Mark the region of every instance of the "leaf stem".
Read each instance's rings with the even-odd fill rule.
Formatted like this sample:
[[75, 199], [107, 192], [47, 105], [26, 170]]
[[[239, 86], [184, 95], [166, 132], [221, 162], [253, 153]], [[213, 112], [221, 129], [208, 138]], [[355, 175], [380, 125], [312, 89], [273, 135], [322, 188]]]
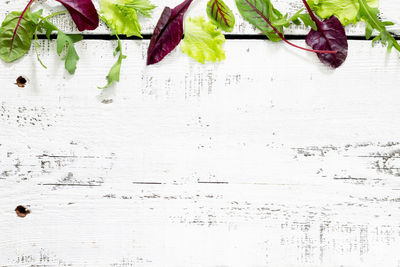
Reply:
[[[42, 66], [46, 69], [47, 69], [46, 65], [44, 65], [44, 64], [40, 58], [39, 55], [37, 48], [41, 46], [40, 45], [38, 42], [38, 35], [37, 33], [40, 25], [45, 21], [52, 17], [63, 14], [67, 13], [67, 11], [66, 10], [62, 10], [51, 14], [45, 17], [40, 17], [41, 20], [39, 22], [36, 26], [34, 34], [34, 39], [35, 43], [34, 47], [37, 58], [37, 59]], [[58, 31], [60, 30], [54, 25], [53, 25], [57, 30]]]
[[21, 21], [25, 13], [26, 13], [30, 6], [34, 1], [35, 0], [30, 0], [27, 5], [22, 12], [20, 16], [16, 25], [16, 29], [15, 27], [11, 41], [10, 50], [10, 55], [13, 48], [13, 45], [17, 31], [20, 26]]
[[302, 0], [309, 14], [312, 19], [316, 24], [317, 27], [320, 28], [321, 23], [320, 21], [315, 15], [308, 4], [306, 0]]
[[326, 53], [333, 54], [337, 53], [337, 51], [323, 50], [317, 50], [309, 49], [302, 47], [296, 45], [288, 41], [278, 29], [273, 25], [272, 24], [267, 17], [250, 2], [248, 1], [250, 0], [245, 0], [250, 7], [252, 7], [255, 12], [263, 19], [267, 22], [267, 23], [283, 41], [290, 45], [299, 49], [304, 50], [309, 52], [320, 53]]
[[42, 21], [47, 20], [50, 18], [51, 18], [58, 15], [65, 14], [69, 11], [66, 10], [60, 10], [62, 11], [55, 12], [43, 18], [42, 16], [41, 19]]
[[[68, 12], [65, 10], [61, 10], [63, 11], [59, 11], [51, 14], [45, 17], [40, 17], [41, 20], [40, 21], [37, 25], [35, 29], [35, 40], [38, 40], [38, 36], [37, 35], [38, 29], [42, 22], [43, 22], [55, 16], [63, 14], [65, 14]], [[54, 24], [53, 26], [58, 30], [59, 30]]]
[[[119, 52], [119, 55], [117, 61], [111, 68], [108, 75], [107, 76], [107, 81], [108, 81], [106, 85], [102, 87], [98, 87], [98, 89], [103, 89], [108, 88], [111, 84], [115, 82], [119, 82], [120, 69], [121, 67], [122, 60], [126, 58], [122, 51], [122, 43], [120, 39], [119, 35], [116, 30], [111, 26], [113, 25], [108, 24], [106, 19], [105, 18], [105, 17], [100, 14], [99, 13], [99, 18], [109, 27], [112, 33], [112, 35], [115, 35], [118, 41], [117, 46], [114, 53], [114, 58]], [[118, 69], [117, 70], [117, 77], [112, 77], [111, 79], [112, 72], [116, 70], [114, 68]]]

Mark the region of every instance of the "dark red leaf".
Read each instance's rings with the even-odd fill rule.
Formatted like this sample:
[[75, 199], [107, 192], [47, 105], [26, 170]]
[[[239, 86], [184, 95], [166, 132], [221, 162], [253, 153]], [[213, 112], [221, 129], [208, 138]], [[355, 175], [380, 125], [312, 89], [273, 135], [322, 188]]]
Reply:
[[306, 38], [306, 43], [314, 49], [323, 50], [332, 50], [338, 52], [334, 54], [321, 53], [317, 54], [321, 62], [334, 68], [338, 68], [345, 60], [347, 56], [348, 50], [348, 46], [347, 37], [343, 26], [339, 20], [334, 16], [330, 17], [330, 18], [323, 21], [318, 20], [312, 12], [310, 8], [305, 0], [303, 1], [311, 17], [316, 23], [318, 31], [312, 29], [309, 33]]
[[189, 6], [193, 0], [186, 0], [179, 5], [172, 9], [168, 7], [165, 7], [156, 26], [149, 45], [147, 59], [147, 65], [155, 64], [160, 61], [176, 47], [180, 42], [182, 38], [183, 32], [183, 17]]
[[69, 12], [71, 14], [72, 18], [80, 31], [87, 30], [93, 30], [97, 28], [99, 24], [99, 17], [94, 5], [91, 0], [56, 0], [61, 3], [62, 3]]
[[334, 54], [319, 53], [318, 56], [321, 62], [334, 68], [338, 68], [345, 60], [347, 56], [348, 48], [348, 44], [346, 35], [343, 27], [340, 21], [334, 16], [333, 16], [328, 19], [324, 20], [318, 27], [318, 31], [311, 30], [306, 39], [306, 43], [314, 49], [327, 50], [333, 50], [338, 52]]

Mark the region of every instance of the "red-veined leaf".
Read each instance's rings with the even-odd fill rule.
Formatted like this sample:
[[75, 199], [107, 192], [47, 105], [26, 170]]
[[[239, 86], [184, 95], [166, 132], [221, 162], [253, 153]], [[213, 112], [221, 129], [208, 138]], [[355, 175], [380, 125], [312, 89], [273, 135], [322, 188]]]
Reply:
[[225, 3], [221, 0], [209, 0], [207, 4], [207, 12], [208, 16], [214, 24], [215, 24], [224, 31], [228, 32], [232, 32], [235, 22], [235, 18], [233, 13]]

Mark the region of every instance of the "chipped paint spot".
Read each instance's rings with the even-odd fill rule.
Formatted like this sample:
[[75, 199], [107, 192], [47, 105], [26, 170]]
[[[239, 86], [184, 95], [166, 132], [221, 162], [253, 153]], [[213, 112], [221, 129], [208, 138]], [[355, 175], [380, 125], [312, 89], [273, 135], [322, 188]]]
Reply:
[[387, 153], [380, 153], [378, 152], [371, 155], [373, 157], [377, 159], [374, 161], [373, 166], [380, 172], [396, 176], [400, 176], [400, 149], [398, 150], [394, 150]]
[[100, 102], [104, 104], [109, 104], [113, 103], [113, 99], [105, 99]]

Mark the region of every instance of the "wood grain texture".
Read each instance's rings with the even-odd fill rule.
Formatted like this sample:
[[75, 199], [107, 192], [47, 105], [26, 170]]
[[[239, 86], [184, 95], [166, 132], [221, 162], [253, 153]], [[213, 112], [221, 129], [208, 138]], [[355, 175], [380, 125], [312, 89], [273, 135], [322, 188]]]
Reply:
[[[349, 58], [342, 67], [334, 71], [323, 66], [313, 54], [294, 50], [284, 44], [258, 40], [228, 40], [226, 44], [227, 60], [219, 64], [198, 64], [177, 49], [160, 64], [146, 68], [145, 61], [148, 41], [122, 41], [128, 58], [123, 64], [120, 84], [102, 92], [96, 88], [106, 83], [104, 78], [115, 59], [112, 55], [115, 41], [87, 40], [76, 45], [81, 59], [75, 76], [68, 75], [55, 51], [55, 42], [42, 41], [39, 53], [48, 69], [40, 67], [33, 52], [16, 63], [0, 65], [0, 266], [157, 266], [173, 267], [210, 266], [400, 266], [400, 155], [398, 90], [400, 61], [396, 52], [389, 54], [379, 45], [373, 49], [368, 41], [349, 41]], [[159, 4], [153, 19], [144, 21], [144, 33], [150, 33], [164, 5], [174, 6], [178, 1], [168, 0]], [[238, 22], [234, 33], [257, 34], [248, 24], [240, 20], [233, 1], [226, 1], [234, 10]], [[395, 1], [381, 1], [383, 14], [393, 20], [399, 7]], [[10, 10], [23, 8], [23, 2], [8, 1], [0, 6], [1, 19]], [[205, 2], [196, 1], [190, 10], [188, 16], [205, 14]], [[279, 0], [277, 7], [295, 12], [302, 4]], [[14, 210], [20, 204], [32, 210], [25, 218], [18, 218]], [[72, 23], [62, 16], [57, 22], [70, 32], [75, 31]], [[27, 85], [21, 89], [15, 83], [18, 76], [27, 78]], [[362, 34], [361, 27], [348, 29], [349, 34]], [[55, 2], [43, 1], [41, 5], [57, 8]], [[290, 29], [291, 33], [306, 33], [300, 29]], [[94, 33], [106, 33], [104, 26]], [[305, 41], [294, 41], [303, 46]]]
[[[55, 52], [54, 42], [42, 41], [40, 54], [48, 69], [41, 68], [32, 52], [17, 63], [0, 65], [0, 266], [164, 266], [168, 267], [211, 266], [400, 266], [400, 157], [398, 88], [400, 63], [397, 53], [387, 54], [384, 47], [372, 48], [367, 41], [349, 41], [349, 58], [342, 67], [333, 71], [320, 64], [315, 55], [293, 50], [281, 44], [258, 40], [228, 40], [226, 44], [227, 60], [219, 64], [199, 64], [176, 50], [159, 65], [144, 67], [148, 41], [123, 41], [124, 48], [129, 56], [123, 64], [120, 84], [102, 92], [95, 87], [105, 84], [105, 76], [114, 59], [112, 53], [115, 42], [90, 40], [76, 44], [81, 59], [75, 76], [68, 75]], [[17, 217], [14, 210], [17, 205], [24, 205], [32, 211], [25, 219]], [[22, 74], [28, 81], [24, 88], [18, 88], [14, 81]], [[305, 41], [294, 41], [300, 46]]]
[[[139, 17], [140, 22], [142, 26], [142, 34], [152, 34], [155, 26], [162, 11], [165, 6], [173, 7], [183, 1], [180, 0], [155, 0], [151, 1], [157, 6], [153, 13], [152, 18]], [[243, 19], [239, 13], [234, 0], [225, 0], [226, 4], [231, 8], [234, 13], [236, 21], [235, 28], [230, 34], [261, 34], [257, 29]], [[390, 20], [398, 24], [400, 23], [400, 7], [397, 0], [380, 0], [380, 9], [382, 18]], [[271, 0], [275, 7], [283, 13], [293, 14], [304, 7], [301, 0], [293, 1], [294, 0], [286, 1]], [[13, 0], [0, 4], [0, 19], [3, 20], [6, 15], [12, 10], [22, 10], [28, 1]], [[194, 0], [187, 13], [186, 17], [201, 16], [206, 16], [206, 0]], [[58, 27], [67, 32], [76, 33], [78, 31], [69, 15], [62, 15], [54, 19]], [[36, 0], [32, 7], [34, 9], [44, 8], [46, 12], [52, 12], [64, 9], [58, 2], [54, 1]], [[347, 34], [351, 36], [364, 36], [364, 23], [360, 23], [355, 26], [350, 26], [346, 27]], [[294, 26], [285, 31], [286, 34], [300, 34], [304, 35], [308, 33], [310, 29], [306, 29], [302, 26]], [[85, 32], [89, 34], [109, 34], [110, 32], [103, 23], [97, 30]], [[97, 8], [99, 8], [99, 1], [93, 0]], [[400, 32], [399, 28], [395, 26], [394, 31]]]

